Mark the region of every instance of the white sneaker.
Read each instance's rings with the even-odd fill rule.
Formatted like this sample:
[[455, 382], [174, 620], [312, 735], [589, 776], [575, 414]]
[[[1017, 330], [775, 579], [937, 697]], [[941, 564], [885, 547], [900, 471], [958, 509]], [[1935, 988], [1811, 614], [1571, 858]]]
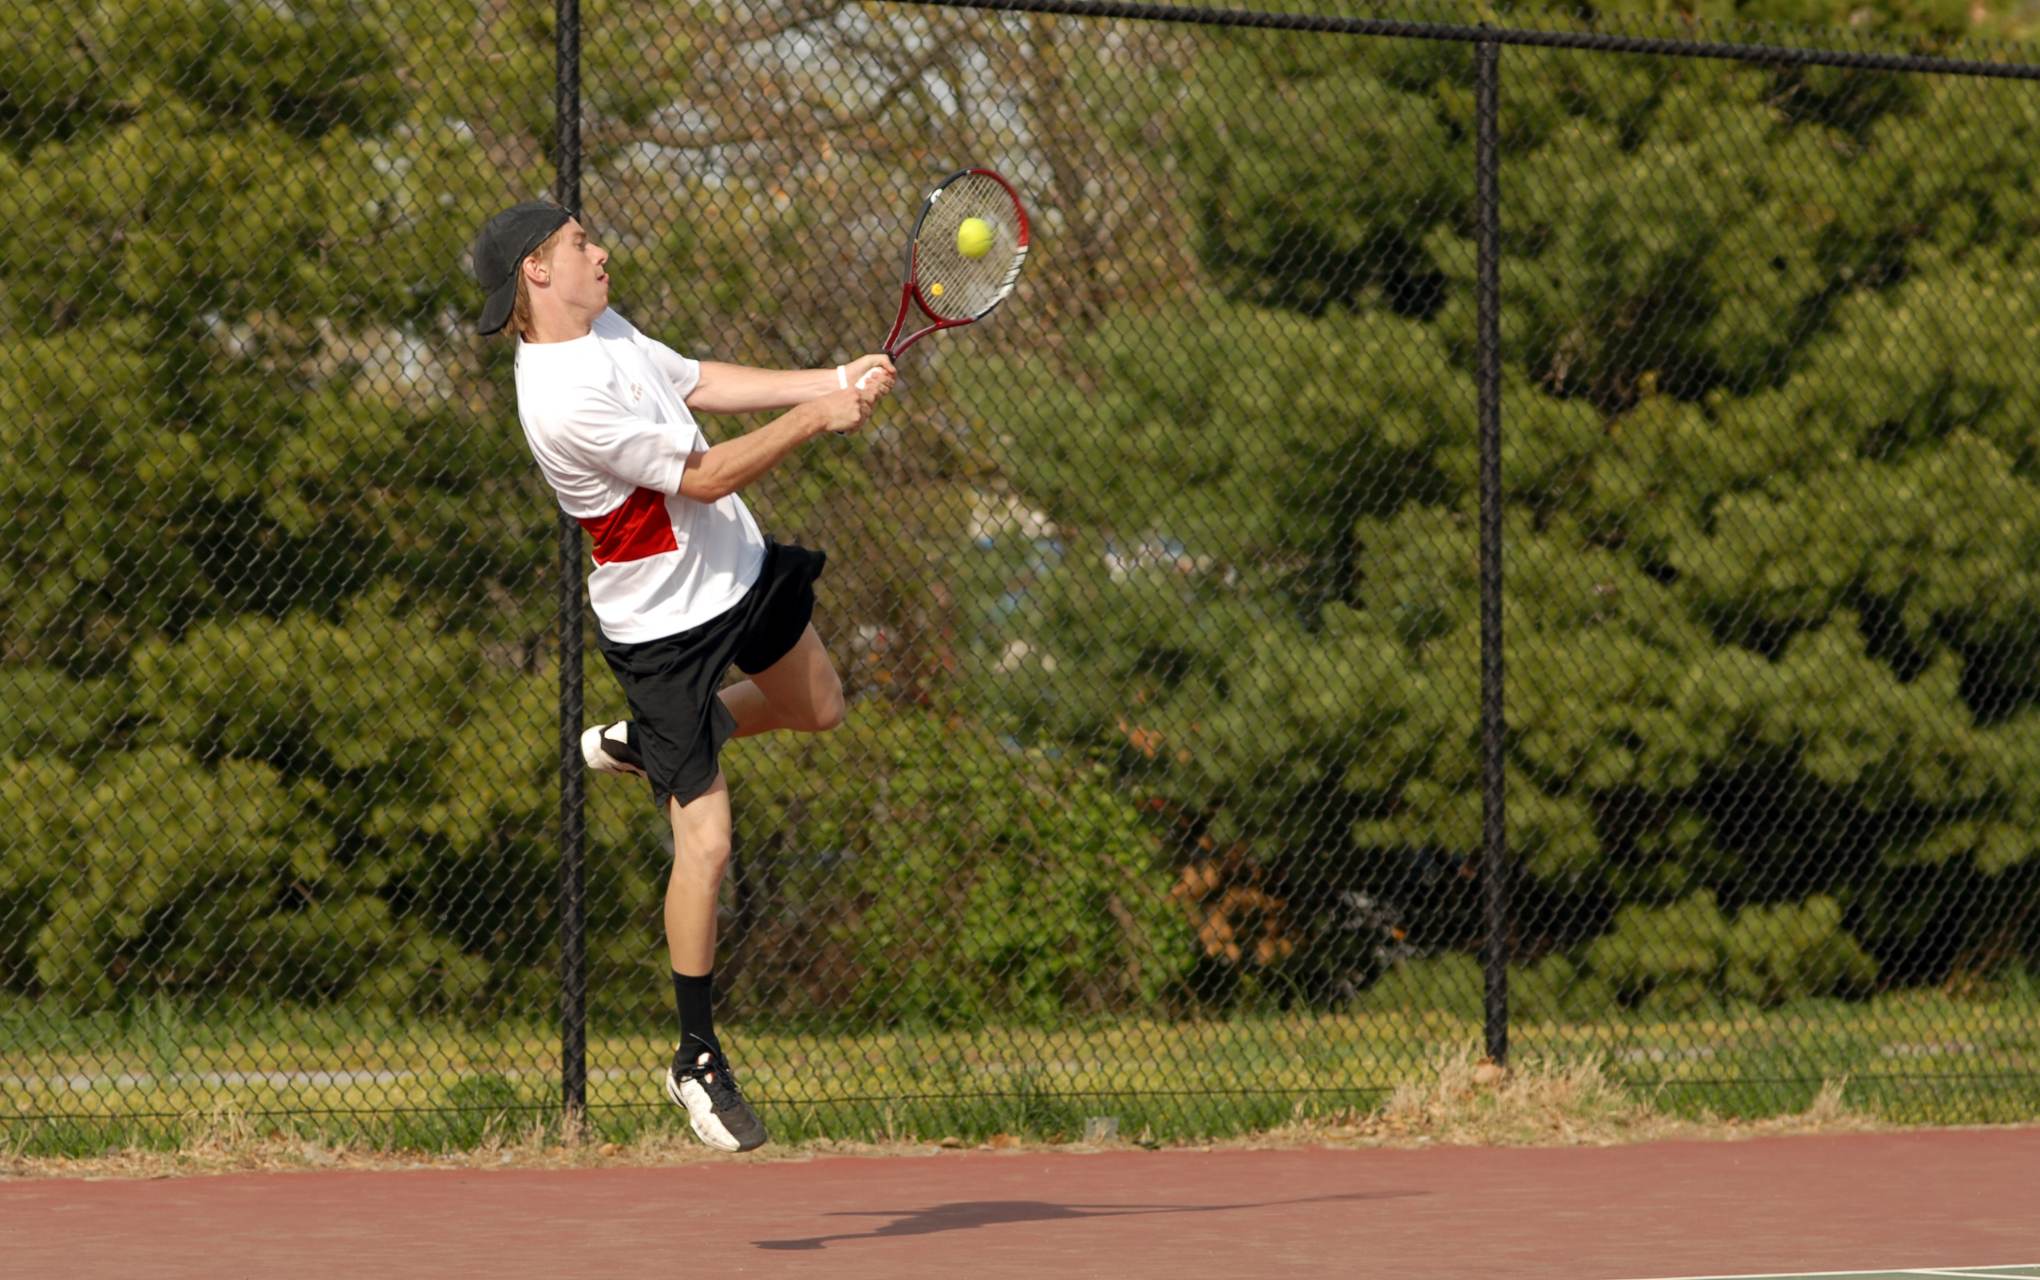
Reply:
[[667, 1097], [687, 1111], [693, 1131], [707, 1145], [726, 1152], [752, 1151], [769, 1140], [766, 1130], [742, 1095], [724, 1055], [697, 1038], [677, 1049], [666, 1078]]
[[585, 762], [590, 770], [641, 777], [647, 776], [640, 756], [630, 739], [628, 721], [590, 727], [582, 735], [581, 746]]

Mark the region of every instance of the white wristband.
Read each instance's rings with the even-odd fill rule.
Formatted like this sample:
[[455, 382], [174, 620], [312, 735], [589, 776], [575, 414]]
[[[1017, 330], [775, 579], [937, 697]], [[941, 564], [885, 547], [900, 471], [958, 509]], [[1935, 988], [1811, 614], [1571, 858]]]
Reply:
[[848, 389], [848, 384], [847, 375], [844, 366], [838, 365], [836, 371], [839, 385], [839, 389]]

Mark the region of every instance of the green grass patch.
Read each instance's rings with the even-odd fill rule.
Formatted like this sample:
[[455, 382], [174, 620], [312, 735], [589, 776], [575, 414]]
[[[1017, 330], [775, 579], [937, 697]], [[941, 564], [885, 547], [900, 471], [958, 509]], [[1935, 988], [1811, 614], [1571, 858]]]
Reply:
[[[1186, 1021], [1128, 1018], [1057, 1027], [842, 1032], [735, 1025], [725, 1032], [747, 1090], [781, 1140], [980, 1141], [998, 1134], [1051, 1142], [1079, 1138], [1093, 1117], [1112, 1117], [1120, 1137], [1165, 1142], [1234, 1136], [1378, 1107], [1394, 1088], [1436, 1077], [1439, 1061], [1481, 1043], [1481, 1027], [1459, 984], [1444, 999], [1405, 989], [1402, 1008]], [[76, 1015], [18, 999], [0, 1005], [1, 1141], [20, 1155], [85, 1155], [114, 1149], [171, 1150], [226, 1125], [252, 1134], [380, 1150], [446, 1153], [560, 1129], [559, 1048], [555, 1029], [543, 1022], [461, 1023], [342, 1008], [218, 1007], [199, 1011], [163, 1001], [127, 1011]], [[1753, 1119], [1802, 1112], [1827, 1082], [1842, 1082], [1852, 1110], [1903, 1123], [1996, 1123], [2040, 1115], [2040, 993], [2022, 979], [1970, 998], [1915, 991], [1862, 1002], [1807, 1001], [1768, 1011], [1721, 1009], [1684, 1017], [1524, 1021], [1510, 1027], [1512, 1060], [1560, 1063], [1598, 1059], [1607, 1078], [1667, 1115]], [[594, 1028], [588, 1040], [588, 1132], [619, 1144], [681, 1129], [659, 1086], [670, 1043], [662, 1026], [653, 1034]]]

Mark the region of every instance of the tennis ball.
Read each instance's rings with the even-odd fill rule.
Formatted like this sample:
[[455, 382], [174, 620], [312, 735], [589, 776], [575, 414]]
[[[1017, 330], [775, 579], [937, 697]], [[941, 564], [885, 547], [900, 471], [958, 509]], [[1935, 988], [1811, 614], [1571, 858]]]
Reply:
[[990, 250], [993, 240], [992, 226], [983, 219], [972, 217], [961, 221], [956, 234], [956, 244], [959, 253], [968, 258], [981, 258]]

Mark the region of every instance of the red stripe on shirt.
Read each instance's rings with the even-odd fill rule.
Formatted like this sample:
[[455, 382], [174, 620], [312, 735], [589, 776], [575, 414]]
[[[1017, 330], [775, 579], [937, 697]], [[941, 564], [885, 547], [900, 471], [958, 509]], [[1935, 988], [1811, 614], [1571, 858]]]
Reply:
[[594, 538], [593, 558], [598, 564], [640, 560], [679, 549], [675, 532], [665, 504], [665, 495], [653, 489], [639, 487], [618, 508], [600, 517], [583, 518], [578, 521]]

